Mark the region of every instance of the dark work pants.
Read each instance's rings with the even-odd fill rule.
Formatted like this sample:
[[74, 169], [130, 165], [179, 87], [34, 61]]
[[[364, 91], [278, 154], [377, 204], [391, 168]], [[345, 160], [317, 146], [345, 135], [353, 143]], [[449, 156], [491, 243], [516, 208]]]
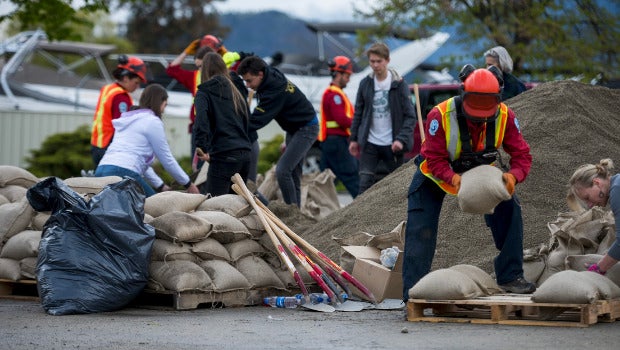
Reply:
[[232, 182], [231, 178], [236, 172], [243, 178], [244, 182], [247, 181], [248, 174], [250, 170], [250, 166], [251, 150], [234, 150], [212, 155], [211, 157], [207, 174], [207, 179], [205, 183], [201, 184], [200, 191], [203, 194], [210, 193], [213, 197], [225, 194], [232, 194], [236, 193], [232, 189]]
[[[439, 218], [445, 192], [431, 180], [419, 171], [415, 172], [408, 192], [408, 214], [406, 228], [405, 247], [403, 265], [403, 300], [408, 300], [408, 290], [430, 271], [436, 247]], [[502, 202], [495, 207], [493, 214], [488, 214], [484, 216], [487, 225], [491, 230], [495, 245], [499, 252], [493, 261], [498, 285], [505, 284], [523, 276], [523, 229], [521, 207], [517, 197], [513, 195], [511, 199]]]
[[360, 181], [359, 195], [376, 183], [377, 168], [380, 161], [383, 161], [387, 169], [388, 174], [392, 172], [403, 164], [403, 153], [397, 154], [393, 153], [390, 146], [379, 146], [371, 143], [367, 143], [361, 153], [359, 165]]
[[324, 141], [320, 143], [321, 153], [320, 168], [322, 171], [328, 168], [334, 173], [337, 179], [341, 181], [353, 198], [357, 197], [359, 190], [359, 180], [358, 163], [357, 159], [350, 154], [348, 148], [348, 138], [344, 136], [334, 135], [328, 135]]
[[276, 176], [279, 187], [282, 193], [283, 199], [286, 204], [294, 204], [301, 207], [301, 187], [302, 165], [308, 151], [316, 140], [319, 128], [318, 124], [302, 126], [293, 134], [286, 132], [286, 148], [284, 152], [281, 156], [276, 166]]

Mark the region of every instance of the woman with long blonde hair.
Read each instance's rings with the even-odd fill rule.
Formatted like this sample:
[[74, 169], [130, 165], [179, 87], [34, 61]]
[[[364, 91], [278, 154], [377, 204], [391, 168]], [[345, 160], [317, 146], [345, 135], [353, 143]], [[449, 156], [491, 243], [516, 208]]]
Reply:
[[201, 70], [201, 80], [194, 103], [196, 108], [196, 120], [193, 128], [195, 145], [200, 159], [209, 162], [207, 181], [200, 187], [201, 193], [216, 196], [229, 193], [233, 193], [231, 177], [238, 172], [245, 181], [250, 170], [251, 148], [251, 142], [248, 134], [249, 108], [245, 99], [235, 86], [230, 77], [229, 72], [221, 56], [216, 53], [207, 53], [203, 59]]

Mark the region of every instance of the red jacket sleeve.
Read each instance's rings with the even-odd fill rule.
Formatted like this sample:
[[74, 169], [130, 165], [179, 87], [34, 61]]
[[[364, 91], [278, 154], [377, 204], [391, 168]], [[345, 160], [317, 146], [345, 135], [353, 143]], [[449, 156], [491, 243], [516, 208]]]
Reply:
[[345, 103], [340, 95], [332, 91], [328, 91], [325, 96], [323, 103], [324, 112], [329, 117], [326, 119], [336, 121], [342, 128], [350, 128], [352, 122], [352, 118], [347, 117], [345, 107]]
[[448, 183], [451, 183], [452, 178], [455, 173], [452, 169], [449, 160], [449, 154], [447, 150], [445, 131], [441, 122], [441, 114], [437, 108], [435, 107], [428, 113], [425, 125], [425, 140], [422, 146], [421, 153], [426, 160], [429, 169], [434, 176]]
[[514, 113], [511, 109], [508, 109], [508, 117], [505, 134], [502, 147], [510, 156], [510, 168], [509, 172], [514, 175], [518, 183], [523, 182], [529, 173], [532, 163], [532, 158], [529, 145], [525, 140], [522, 135], [518, 121]]
[[166, 73], [171, 77], [175, 79], [184, 86], [191, 92], [192, 96], [195, 96], [196, 89], [195, 84], [195, 71], [193, 71], [182, 69], [180, 65], [169, 65], [166, 69]]

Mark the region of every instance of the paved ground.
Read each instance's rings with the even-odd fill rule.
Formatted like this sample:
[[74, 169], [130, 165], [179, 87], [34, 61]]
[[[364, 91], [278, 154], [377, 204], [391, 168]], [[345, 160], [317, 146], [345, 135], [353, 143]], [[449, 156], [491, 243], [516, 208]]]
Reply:
[[0, 299], [0, 348], [8, 350], [43, 349], [176, 349], [279, 349], [471, 349], [557, 349], [570, 350], [597, 349], [617, 349], [620, 341], [620, 322], [596, 324], [586, 328], [515, 326], [406, 322], [404, 310], [369, 310], [358, 312], [321, 313], [296, 309], [280, 309], [258, 306], [250, 307], [177, 311], [171, 309], [134, 307], [115, 312], [85, 315], [51, 316], [46, 314], [37, 302]]

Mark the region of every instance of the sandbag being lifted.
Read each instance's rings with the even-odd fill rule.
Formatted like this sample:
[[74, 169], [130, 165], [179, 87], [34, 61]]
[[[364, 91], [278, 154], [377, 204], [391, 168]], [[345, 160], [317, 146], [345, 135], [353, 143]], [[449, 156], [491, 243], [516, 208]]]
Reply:
[[145, 197], [139, 184], [128, 177], [121, 181], [107, 186], [87, 203], [78, 194], [57, 178], [51, 177], [30, 188], [26, 194], [30, 204], [36, 211], [53, 211], [45, 225], [41, 240], [36, 270], [38, 290], [42, 305], [46, 312], [53, 315], [80, 314], [117, 310], [125, 306], [135, 298], [147, 284], [151, 250], [155, 237], [155, 231], [151, 226], [143, 223]]

